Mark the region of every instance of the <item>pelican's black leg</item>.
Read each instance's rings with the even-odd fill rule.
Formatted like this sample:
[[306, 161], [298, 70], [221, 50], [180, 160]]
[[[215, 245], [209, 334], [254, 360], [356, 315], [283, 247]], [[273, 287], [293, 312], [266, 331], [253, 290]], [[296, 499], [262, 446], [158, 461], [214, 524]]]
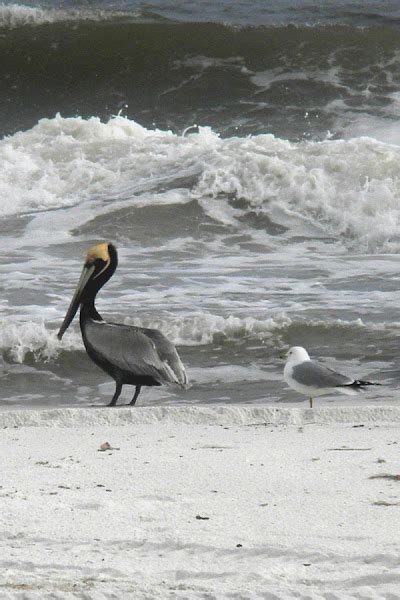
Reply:
[[120, 395], [122, 388], [122, 384], [118, 382], [116, 382], [116, 389], [113, 397], [111, 401], [107, 406], [115, 406], [118, 398]]
[[135, 405], [137, 399], [141, 390], [141, 386], [139, 385], [137, 385], [135, 389], [135, 392], [132, 401], [131, 400], [130, 405]]

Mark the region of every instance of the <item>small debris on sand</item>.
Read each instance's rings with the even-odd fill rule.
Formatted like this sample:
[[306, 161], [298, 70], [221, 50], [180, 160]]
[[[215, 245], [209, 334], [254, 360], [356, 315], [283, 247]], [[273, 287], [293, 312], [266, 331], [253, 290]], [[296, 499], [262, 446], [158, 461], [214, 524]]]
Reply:
[[101, 444], [99, 450], [97, 451], [103, 451], [110, 450], [111, 448], [111, 446], [109, 442], [105, 442]]
[[114, 447], [108, 442], [103, 442], [100, 446], [98, 450], [100, 452], [104, 452], [108, 450], [120, 450], [120, 448], [118, 447]]

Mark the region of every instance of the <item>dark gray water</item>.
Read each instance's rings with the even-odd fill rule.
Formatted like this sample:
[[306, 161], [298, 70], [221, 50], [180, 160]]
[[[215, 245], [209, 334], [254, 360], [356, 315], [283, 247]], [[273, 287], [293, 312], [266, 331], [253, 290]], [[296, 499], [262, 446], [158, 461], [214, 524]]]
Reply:
[[[99, 295], [98, 306], [106, 318], [159, 327], [177, 344], [194, 386], [186, 394], [160, 388], [143, 391], [142, 402], [295, 402], [299, 398], [284, 386], [278, 353], [296, 343], [348, 374], [385, 382], [375, 400], [396, 398], [398, 381], [398, 261], [400, 233], [399, 182], [400, 41], [398, 5], [393, 2], [331, 2], [318, 5], [304, 2], [157, 2], [50, 2], [0, 5], [0, 131], [0, 227], [3, 243], [0, 345], [3, 354], [0, 404], [22, 405], [106, 403], [114, 386], [85, 356], [77, 323], [60, 345], [55, 336], [75, 286], [88, 245], [111, 239], [120, 251], [120, 266], [113, 279]], [[198, 133], [182, 137], [183, 129], [197, 123]]]

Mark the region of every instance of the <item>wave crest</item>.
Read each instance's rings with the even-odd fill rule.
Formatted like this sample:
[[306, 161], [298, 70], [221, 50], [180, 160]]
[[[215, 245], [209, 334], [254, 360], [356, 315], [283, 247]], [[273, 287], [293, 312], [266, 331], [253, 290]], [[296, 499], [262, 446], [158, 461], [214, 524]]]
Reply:
[[65, 22], [70, 21], [74, 22], [91, 21], [95, 22], [122, 17], [138, 18], [142, 16], [141, 11], [131, 11], [128, 13], [124, 11], [116, 11], [96, 9], [85, 9], [81, 8], [77, 9], [68, 9], [50, 8], [32, 7], [16, 4], [8, 4], [0, 3], [0, 27], [11, 29], [22, 26], [36, 26], [49, 23]]
[[[321, 329], [325, 331], [329, 329], [338, 330], [366, 327], [362, 320], [346, 321], [339, 319], [331, 321], [293, 319], [284, 313], [277, 314], [264, 320], [251, 317], [223, 316], [200, 312], [184, 317], [175, 317], [160, 319], [126, 318], [125, 324], [158, 329], [163, 333], [177, 346], [201, 346], [233, 342], [258, 341], [262, 343], [270, 343], [283, 348], [286, 344], [281, 340], [282, 335], [294, 328]], [[79, 330], [75, 328], [67, 332], [60, 343], [56, 335], [56, 331], [44, 322], [29, 321], [16, 323], [4, 320], [0, 329], [0, 351], [7, 361], [22, 363], [29, 359], [35, 362], [54, 362], [62, 352], [84, 352], [84, 347]], [[378, 326], [370, 326], [374, 329]]]
[[293, 143], [268, 135], [259, 135], [248, 139], [232, 138], [223, 142], [214, 160], [205, 166], [195, 192], [199, 198], [208, 195], [214, 198], [228, 195], [245, 200], [251, 208], [282, 215], [285, 225], [285, 215], [299, 222], [307, 222], [325, 235], [332, 236], [357, 247], [371, 250], [381, 246], [397, 250], [400, 244], [400, 179], [398, 175], [398, 166], [400, 159], [400, 147], [379, 142], [371, 138], [360, 138], [349, 140]]
[[[262, 217], [267, 216], [298, 233], [296, 225], [307, 224], [323, 236], [332, 237], [360, 250], [374, 250], [379, 248], [396, 251], [400, 248], [400, 179], [398, 173], [400, 147], [379, 142], [371, 138], [357, 138], [350, 140], [293, 143], [267, 134], [244, 138], [235, 137], [222, 139], [209, 128], [200, 128], [198, 134], [185, 137], [167, 131], [149, 130], [126, 118], [116, 117], [103, 124], [98, 118], [43, 118], [36, 127], [0, 141], [0, 159], [2, 166], [0, 177], [0, 193], [4, 201], [0, 210], [3, 215], [73, 206], [86, 201], [97, 202], [97, 210], [102, 199], [133, 200], [146, 190], [156, 189], [161, 178], [173, 182], [180, 177], [196, 174], [197, 179], [188, 184], [191, 197], [198, 200], [207, 213], [207, 205], [201, 200], [216, 199], [219, 207], [209, 216], [224, 223], [226, 219], [238, 228], [243, 228], [243, 213], [256, 211]], [[232, 211], [234, 199], [243, 201], [242, 211]], [[157, 203], [157, 193], [145, 200]]]
[[5, 358], [17, 363], [23, 363], [26, 359], [28, 355], [32, 356], [35, 362], [47, 362], [55, 360], [59, 355], [61, 351], [73, 351], [82, 349], [83, 345], [80, 334], [74, 332], [65, 337], [61, 342], [57, 338], [55, 330], [48, 329], [44, 322], [11, 323], [6, 321], [2, 323], [0, 330], [0, 350]]
[[[199, 313], [183, 318], [159, 319], [126, 319], [126, 324], [159, 329], [176, 345], [197, 346], [249, 338], [264, 340], [272, 336], [273, 332], [290, 324], [291, 320], [284, 315], [264, 320], [259, 320], [251, 317], [241, 318], [232, 316], [224, 317], [206, 313]], [[61, 342], [57, 339], [55, 330], [51, 329], [43, 322], [12, 323], [4, 321], [0, 330], [0, 349], [5, 358], [13, 362], [22, 363], [30, 356], [37, 362], [46, 362], [56, 360], [62, 351], [69, 352], [83, 351], [84, 347], [79, 331], [73, 330], [65, 335]]]
[[160, 319], [143, 320], [139, 318], [125, 320], [127, 324], [158, 329], [163, 332], [175, 345], [205, 345], [227, 341], [233, 341], [247, 338], [251, 338], [263, 340], [271, 337], [273, 332], [286, 326], [291, 323], [291, 319], [284, 314], [263, 320], [250, 317], [243, 318], [232, 316], [224, 317], [207, 313], [197, 313], [188, 317], [168, 320]]

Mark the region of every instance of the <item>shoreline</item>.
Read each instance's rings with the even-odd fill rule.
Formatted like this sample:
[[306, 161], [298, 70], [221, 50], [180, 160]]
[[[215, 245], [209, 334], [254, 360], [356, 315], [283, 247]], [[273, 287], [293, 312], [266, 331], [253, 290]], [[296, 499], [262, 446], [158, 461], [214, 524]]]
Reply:
[[123, 426], [135, 424], [179, 423], [191, 425], [296, 425], [364, 422], [369, 423], [400, 423], [400, 406], [392, 405], [348, 406], [338, 406], [315, 408], [288, 408], [257, 405], [241, 405], [237, 405], [179, 406], [143, 406], [131, 407], [123, 405], [111, 408], [105, 407], [19, 408], [0, 407], [0, 428], [11, 427], [67, 427], [105, 425]]

